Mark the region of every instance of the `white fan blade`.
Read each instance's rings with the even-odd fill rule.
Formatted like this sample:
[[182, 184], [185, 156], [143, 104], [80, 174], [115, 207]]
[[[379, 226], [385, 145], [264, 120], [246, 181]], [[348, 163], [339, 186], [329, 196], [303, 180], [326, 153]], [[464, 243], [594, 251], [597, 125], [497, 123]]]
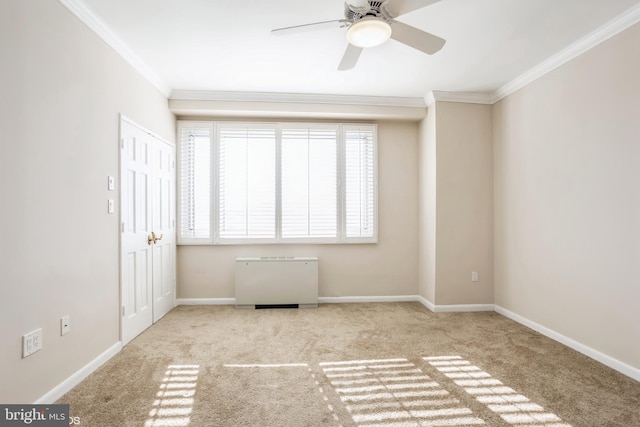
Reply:
[[359, 47], [349, 44], [338, 67], [338, 70], [341, 71], [349, 70], [354, 68], [359, 58], [359, 57], [363, 50], [363, 48]]
[[387, 10], [391, 16], [395, 18], [402, 15], [440, 1], [441, 0], [390, 0], [386, 7]]
[[297, 33], [301, 32], [319, 30], [329, 28], [339, 28], [347, 25], [351, 21], [344, 19], [339, 20], [325, 21], [301, 25], [281, 28], [275, 29], [271, 31], [272, 35], [285, 35], [293, 33]]
[[443, 47], [446, 42], [444, 39], [398, 21], [392, 21], [391, 27], [392, 29], [391, 38], [404, 44], [428, 54], [433, 54], [439, 51]]

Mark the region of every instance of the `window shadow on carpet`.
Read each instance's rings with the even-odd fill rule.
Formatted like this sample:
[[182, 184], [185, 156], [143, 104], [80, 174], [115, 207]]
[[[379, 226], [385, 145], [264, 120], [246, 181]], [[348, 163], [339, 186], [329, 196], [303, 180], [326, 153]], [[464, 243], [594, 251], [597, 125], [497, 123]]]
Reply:
[[149, 418], [145, 421], [145, 427], [166, 427], [170, 426], [180, 427], [189, 425], [195, 397], [199, 371], [199, 365], [169, 365], [166, 371], [149, 414]]

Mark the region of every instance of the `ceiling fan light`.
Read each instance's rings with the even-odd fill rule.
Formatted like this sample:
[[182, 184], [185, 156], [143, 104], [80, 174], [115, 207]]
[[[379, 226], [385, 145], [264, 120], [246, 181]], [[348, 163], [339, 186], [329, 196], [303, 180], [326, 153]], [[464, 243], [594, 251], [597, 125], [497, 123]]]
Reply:
[[350, 26], [347, 32], [347, 37], [350, 44], [358, 47], [365, 48], [377, 46], [383, 43], [389, 39], [392, 31], [388, 22], [375, 18], [363, 18]]

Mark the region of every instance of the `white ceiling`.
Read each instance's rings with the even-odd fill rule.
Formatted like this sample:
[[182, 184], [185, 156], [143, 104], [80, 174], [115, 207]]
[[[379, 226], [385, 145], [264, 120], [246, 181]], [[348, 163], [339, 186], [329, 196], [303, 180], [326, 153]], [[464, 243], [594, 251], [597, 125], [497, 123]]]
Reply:
[[551, 57], [573, 45], [614, 20], [638, 10], [639, 0], [444, 0], [402, 16], [398, 20], [445, 38], [447, 42], [441, 51], [430, 56], [391, 40], [378, 47], [365, 49], [355, 69], [348, 71], [336, 71], [347, 44], [345, 29], [326, 29], [283, 36], [271, 36], [270, 31], [276, 28], [343, 18], [344, 0], [60, 0], [85, 9], [149, 68], [170, 91], [208, 91], [403, 97], [425, 97], [432, 91], [493, 93]]

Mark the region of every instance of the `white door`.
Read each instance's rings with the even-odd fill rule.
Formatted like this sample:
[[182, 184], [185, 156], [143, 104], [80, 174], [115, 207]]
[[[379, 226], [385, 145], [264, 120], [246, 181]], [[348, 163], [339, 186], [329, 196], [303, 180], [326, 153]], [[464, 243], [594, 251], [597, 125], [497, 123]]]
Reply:
[[154, 173], [153, 198], [152, 202], [153, 230], [158, 240], [152, 245], [153, 249], [153, 321], [156, 322], [174, 307], [175, 297], [175, 202], [175, 148], [168, 144], [158, 141], [153, 158]]
[[123, 119], [121, 123], [121, 258], [121, 288], [122, 308], [121, 339], [124, 346], [174, 307], [175, 294], [175, 148], [154, 137], [146, 131]]

